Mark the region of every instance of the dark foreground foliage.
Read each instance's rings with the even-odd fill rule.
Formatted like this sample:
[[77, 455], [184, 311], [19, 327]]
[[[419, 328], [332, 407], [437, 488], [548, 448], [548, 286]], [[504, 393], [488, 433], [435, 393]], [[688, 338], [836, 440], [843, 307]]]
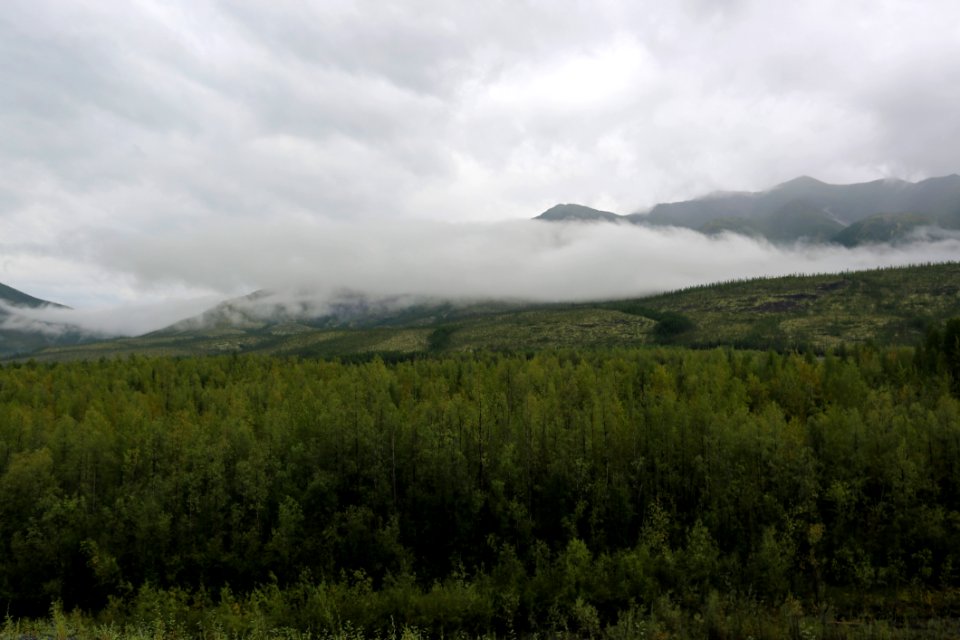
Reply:
[[[318, 636], [566, 633], [618, 637], [928, 637], [953, 636], [960, 603], [960, 403], [953, 392], [951, 343], [940, 332], [918, 351], [863, 348], [825, 356], [714, 350], [647, 349], [599, 353], [488, 354], [353, 364], [249, 356], [8, 365], [0, 371], [0, 605], [9, 616], [5, 633], [30, 635], [15, 620], [52, 614], [50, 635], [102, 634], [102, 629], [172, 635], [266, 634], [268, 629]], [[61, 613], [78, 608], [94, 616], [95, 620]]]

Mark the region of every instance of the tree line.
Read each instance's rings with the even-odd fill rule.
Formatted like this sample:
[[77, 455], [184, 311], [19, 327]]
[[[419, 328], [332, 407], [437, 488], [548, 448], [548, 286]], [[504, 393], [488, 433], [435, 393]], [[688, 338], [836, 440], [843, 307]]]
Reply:
[[818, 357], [809, 354], [660, 348], [519, 355], [483, 353], [359, 363], [245, 356], [175, 359], [137, 357], [53, 365], [7, 364], [0, 369], [0, 606], [14, 616], [43, 616], [53, 602], [101, 615], [130, 616], [161, 605], [184, 616], [211, 603], [240, 602], [271, 612], [279, 625], [330, 630], [347, 622], [373, 631], [401, 621], [437, 632], [525, 632], [566, 629], [587, 633], [621, 622], [629, 612], [669, 604], [681, 611], [705, 611], [731, 595], [773, 608], [793, 599], [803, 607], [869, 607], [871, 602], [894, 603], [905, 588], [947, 594], [960, 584], [960, 403], [957, 398], [960, 322], [935, 333], [918, 350], [860, 347]]

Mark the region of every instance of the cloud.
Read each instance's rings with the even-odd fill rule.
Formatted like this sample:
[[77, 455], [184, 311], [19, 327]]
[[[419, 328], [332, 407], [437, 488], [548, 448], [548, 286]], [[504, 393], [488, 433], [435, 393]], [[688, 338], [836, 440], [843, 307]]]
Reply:
[[95, 338], [103, 338], [139, 335], [165, 327], [183, 319], [199, 314], [219, 302], [223, 298], [214, 296], [182, 300], [169, 300], [162, 302], [140, 303], [85, 309], [57, 308], [53, 307], [29, 308], [11, 306], [0, 303], [0, 329], [42, 333], [52, 337], [74, 334]]
[[[788, 248], [732, 234], [710, 237], [681, 228], [651, 228], [622, 224], [517, 222], [485, 223], [396, 222], [379, 223], [286, 219], [267, 225], [239, 222], [227, 230], [218, 226], [199, 226], [186, 238], [175, 232], [161, 234], [102, 233], [97, 240], [87, 239], [86, 244], [99, 244], [94, 256], [103, 270], [126, 274], [142, 287], [237, 292], [264, 290], [284, 293], [291, 300], [323, 306], [347, 291], [378, 297], [406, 296], [451, 299], [518, 299], [534, 301], [576, 301], [641, 296], [698, 284], [746, 277], [829, 272], [954, 259], [960, 252], [960, 238], [945, 237], [933, 242], [853, 248], [799, 244]], [[142, 314], [154, 329], [175, 318], [172, 309], [161, 315]]]
[[[262, 280], [281, 282], [322, 251], [333, 261], [314, 275], [328, 283], [340, 278], [373, 287], [396, 268], [421, 289], [448, 290], [435, 273], [388, 245], [398, 238], [435, 260], [458, 273], [466, 291], [487, 292], [485, 276], [508, 270], [471, 253], [476, 246], [516, 268], [517, 290], [563, 293], [563, 282], [541, 281], [538, 269], [557, 269], [581, 251], [602, 265], [606, 254], [574, 240], [560, 250], [519, 222], [515, 228], [493, 222], [528, 218], [558, 202], [576, 202], [623, 213], [720, 189], [759, 190], [804, 173], [835, 184], [897, 175], [911, 180], [958, 171], [949, 141], [960, 135], [960, 3], [928, 1], [921, 12], [907, 0], [783, 3], [687, 0], [651, 5], [616, 0], [464, 3], [436, 0], [323, 2], [224, 0], [67, 4], [53, 0], [8, 0], [0, 8], [0, 132], [0, 252], [5, 278], [40, 286], [36, 293], [76, 306], [106, 306], [238, 293]], [[636, 238], [632, 230], [624, 236], [653, 256], [664, 246], [664, 267], [645, 261], [636, 268], [659, 273], [666, 283], [681, 282], [671, 255], [713, 251], [695, 236]], [[805, 266], [801, 259], [737, 245], [720, 247]], [[219, 271], [216, 260], [234, 264], [239, 253], [258, 267]], [[598, 292], [634, 291], [622, 274], [617, 284], [595, 284]], [[353, 247], [360, 264], [345, 267], [344, 247]], [[421, 220], [463, 223], [455, 233]], [[717, 273], [737, 276], [721, 258]], [[516, 257], [533, 246], [533, 263]]]
[[[780, 246], [734, 234], [707, 236], [687, 229], [606, 223], [547, 223], [533, 220], [490, 223], [447, 223], [435, 221], [342, 221], [293, 216], [273, 219], [269, 224], [244, 219], [226, 227], [212, 221], [196, 225], [187, 236], [174, 229], [147, 232], [101, 229], [76, 239], [83, 252], [71, 257], [91, 273], [108, 274], [116, 285], [131, 292], [124, 301], [92, 300], [87, 308], [23, 310], [7, 322], [44, 321], [52, 324], [51, 332], [65, 325], [112, 335], [134, 335], [159, 329], [213, 307], [222, 300], [260, 290], [268, 292], [252, 305], [241, 303], [230, 311], [256, 316], [276, 307], [290, 315], [322, 315], [349, 295], [361, 294], [390, 307], [427, 299], [461, 300], [502, 299], [548, 302], [638, 297], [705, 283], [752, 277], [820, 273], [953, 260], [960, 254], [960, 235], [942, 230], [918, 229], [914, 242], [851, 248], [841, 246], [802, 244]], [[133, 294], [139, 291], [155, 292], [148, 302]]]
[[959, 130], [960, 116], [952, 107], [960, 96], [960, 5], [945, 1], [927, 3], [922, 12], [909, 2], [814, 2], [785, 5], [745, 1], [706, 4], [698, 0], [649, 6], [625, 2], [494, 3], [404, 2], [130, 2], [121, 6], [13, 0], [0, 7], [0, 55], [11, 63], [0, 72], [6, 90], [0, 100], [1, 158], [9, 171], [28, 179], [3, 185], [11, 201], [3, 218], [39, 207], [50, 225], [83, 226], [103, 220], [129, 226], [191, 225], [198, 218], [232, 219], [294, 213], [341, 218], [421, 218], [471, 220], [527, 217], [559, 201], [577, 201], [626, 213], [660, 201], [693, 197], [715, 189], [761, 189], [804, 173], [835, 183], [894, 175], [915, 178], [954, 172], [955, 161], [941, 141]]

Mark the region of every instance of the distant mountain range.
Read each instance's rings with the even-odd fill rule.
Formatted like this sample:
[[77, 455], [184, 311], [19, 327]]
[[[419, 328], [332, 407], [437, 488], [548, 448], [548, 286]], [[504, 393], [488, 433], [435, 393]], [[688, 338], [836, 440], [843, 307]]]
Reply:
[[793, 243], [801, 240], [813, 242], [831, 242], [849, 246], [880, 243], [897, 243], [917, 238], [928, 239], [960, 230], [960, 175], [955, 174], [914, 183], [893, 179], [846, 185], [831, 185], [809, 177], [800, 177], [761, 192], [718, 192], [689, 201], [658, 204], [648, 211], [622, 215], [575, 204], [556, 205], [534, 219], [549, 221], [588, 221], [619, 222], [650, 226], [674, 226], [688, 228], [710, 235], [728, 232], [763, 238], [776, 243]]

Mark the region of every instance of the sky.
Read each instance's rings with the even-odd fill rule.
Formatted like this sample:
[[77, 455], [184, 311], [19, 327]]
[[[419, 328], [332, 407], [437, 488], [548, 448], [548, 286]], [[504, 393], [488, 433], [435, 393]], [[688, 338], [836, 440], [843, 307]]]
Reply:
[[225, 297], [288, 284], [450, 295], [459, 291], [579, 298], [617, 292], [630, 295], [727, 276], [847, 268], [958, 253], [948, 243], [918, 256], [846, 252], [824, 255], [725, 238], [708, 241], [678, 232], [550, 230], [526, 221], [556, 203], [574, 202], [624, 214], [718, 190], [761, 190], [803, 174], [838, 184], [894, 177], [913, 180], [959, 172], [955, 141], [960, 140], [960, 3], [950, 0], [805, 1], [691, 0], [656, 2], [593, 0], [295, 2], [291, 0], [163, 1], [3, 0], [0, 11], [0, 282], [102, 318], [121, 315], [162, 319]]

